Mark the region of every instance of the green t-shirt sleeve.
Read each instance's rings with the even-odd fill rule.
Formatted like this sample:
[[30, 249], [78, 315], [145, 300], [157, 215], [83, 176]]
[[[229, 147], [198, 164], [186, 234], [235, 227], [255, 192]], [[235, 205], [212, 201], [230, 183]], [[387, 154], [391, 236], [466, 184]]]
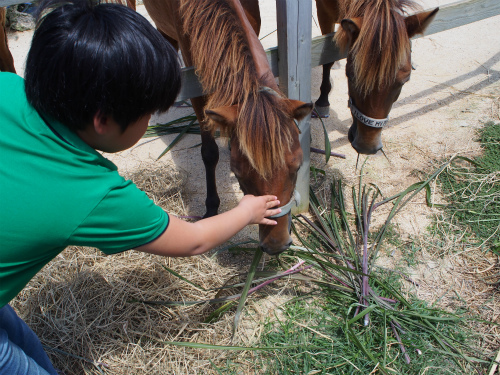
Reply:
[[152, 201], [144, 192], [139, 189], [130, 181], [126, 181], [124, 185], [114, 188], [103, 198], [72, 234], [68, 240], [68, 245], [86, 246], [98, 248], [106, 254], [111, 254], [135, 248], [153, 241], [165, 231], [169, 222], [169, 218], [166, 212]]

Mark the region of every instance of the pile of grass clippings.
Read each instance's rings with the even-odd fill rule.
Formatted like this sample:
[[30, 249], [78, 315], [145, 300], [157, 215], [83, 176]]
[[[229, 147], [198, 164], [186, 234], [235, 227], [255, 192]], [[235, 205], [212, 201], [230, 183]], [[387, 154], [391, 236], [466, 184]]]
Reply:
[[[270, 373], [318, 373], [339, 374], [352, 373], [415, 374], [428, 372], [434, 374], [466, 374], [481, 373], [489, 367], [496, 353], [481, 347], [485, 340], [492, 340], [492, 336], [473, 331], [472, 327], [479, 321], [470, 310], [457, 307], [448, 311], [428, 303], [416, 297], [405, 284], [415, 283], [401, 272], [376, 267], [377, 253], [391, 226], [391, 221], [397, 213], [421, 191], [425, 191], [428, 205], [431, 197], [430, 182], [448, 166], [447, 162], [427, 180], [413, 185], [395, 196], [384, 199], [375, 185], [360, 185], [352, 188], [353, 212], [348, 212], [341, 181], [331, 183], [331, 195], [320, 200], [312, 190], [310, 194], [312, 219], [300, 214], [294, 226], [309, 228], [309, 233], [299, 235], [302, 244], [281, 257], [284, 263], [301, 259], [316, 272], [301, 273], [317, 288], [283, 305], [280, 310], [283, 316], [270, 321], [262, 338], [262, 345], [267, 347], [290, 345], [289, 350], [281, 351], [275, 356], [263, 354]], [[370, 226], [373, 215], [383, 205], [389, 205], [390, 209], [384, 224], [375, 228]], [[496, 325], [489, 325], [489, 330], [496, 330]]]
[[442, 227], [442, 232], [452, 232], [463, 242], [487, 247], [500, 254], [500, 124], [488, 123], [478, 131], [478, 139], [483, 150], [482, 156], [469, 161], [463, 159], [449, 165], [449, 167], [439, 175], [438, 182], [444, 194], [448, 204], [444, 209], [444, 218], [437, 223]]
[[[284, 319], [270, 321], [266, 326], [266, 332], [263, 336], [262, 345], [271, 346], [277, 343], [294, 343], [300, 346], [276, 353], [276, 357], [268, 356], [269, 374], [285, 374], [289, 373], [306, 374], [312, 373], [339, 374], [357, 373], [355, 374], [422, 374], [428, 369], [434, 374], [476, 374], [477, 367], [449, 354], [449, 349], [443, 342], [443, 348], [435, 344], [435, 338], [429, 330], [420, 331], [418, 326], [407, 328], [399, 332], [399, 328], [395, 328], [399, 335], [397, 339], [383, 311], [371, 310], [371, 324], [365, 328], [362, 324], [350, 324], [355, 299], [341, 298], [326, 292], [317, 298], [309, 300], [300, 300], [283, 305]], [[443, 320], [439, 323], [435, 322], [435, 328], [440, 334], [453, 338], [453, 345], [466, 345], [473, 335], [461, 321], [450, 315], [446, 316], [436, 309], [434, 318]], [[414, 301], [411, 306], [414, 312], [421, 311], [427, 315], [430, 309], [421, 301]], [[406, 352], [402, 352], [400, 342], [404, 345]], [[409, 364], [405, 358], [410, 358]]]

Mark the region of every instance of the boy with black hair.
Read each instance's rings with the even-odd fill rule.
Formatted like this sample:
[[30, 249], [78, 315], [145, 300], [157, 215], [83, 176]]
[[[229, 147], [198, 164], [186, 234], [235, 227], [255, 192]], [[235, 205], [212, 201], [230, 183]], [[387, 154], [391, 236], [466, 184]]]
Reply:
[[176, 51], [144, 17], [123, 5], [113, 4], [92, 5], [91, 0], [49, 0], [40, 2], [38, 22], [26, 63], [25, 80], [13, 73], [0, 73], [0, 340], [0, 374], [57, 374], [33, 331], [20, 319], [8, 304], [24, 287], [37, 272], [69, 245], [96, 247], [108, 255], [131, 249], [166, 256], [189, 256], [201, 254], [226, 241], [248, 224], [277, 224], [269, 216], [279, 213], [277, 197], [271, 196], [245, 196], [235, 208], [222, 214], [193, 223], [188, 223], [167, 214], [132, 183], [119, 176], [116, 166], [97, 151], [118, 152], [133, 146], [146, 131], [151, 114], [156, 111], [166, 111], [173, 103], [180, 89], [180, 68]]

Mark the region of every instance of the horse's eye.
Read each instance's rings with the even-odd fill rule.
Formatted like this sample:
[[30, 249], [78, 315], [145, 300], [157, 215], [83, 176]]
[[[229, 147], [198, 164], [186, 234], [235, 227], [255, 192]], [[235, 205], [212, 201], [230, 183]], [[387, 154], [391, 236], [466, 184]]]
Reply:
[[292, 174], [296, 173], [303, 163], [303, 159], [301, 158], [295, 157], [293, 161], [290, 163], [289, 168], [289, 173]]

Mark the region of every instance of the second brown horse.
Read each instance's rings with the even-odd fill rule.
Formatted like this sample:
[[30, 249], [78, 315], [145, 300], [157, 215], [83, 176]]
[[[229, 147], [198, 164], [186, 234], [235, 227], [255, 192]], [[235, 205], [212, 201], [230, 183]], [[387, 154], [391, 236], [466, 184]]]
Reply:
[[[348, 138], [353, 148], [360, 154], [373, 154], [382, 149], [381, 133], [383, 128], [388, 122], [388, 116], [393, 104], [397, 100], [404, 84], [409, 80], [412, 68], [411, 61], [411, 38], [418, 34], [422, 34], [434, 18], [439, 8], [407, 16], [410, 11], [420, 8], [414, 0], [316, 0], [318, 20], [323, 35], [333, 32], [336, 23], [340, 23], [340, 27], [334, 38], [339, 47], [347, 52], [346, 73], [348, 80], [349, 99], [348, 104], [351, 110], [353, 121], [348, 134]], [[327, 117], [329, 112], [328, 96], [331, 89], [330, 70], [334, 62], [323, 65], [323, 77], [320, 89], [321, 94], [315, 104], [315, 112], [322, 117]]]

